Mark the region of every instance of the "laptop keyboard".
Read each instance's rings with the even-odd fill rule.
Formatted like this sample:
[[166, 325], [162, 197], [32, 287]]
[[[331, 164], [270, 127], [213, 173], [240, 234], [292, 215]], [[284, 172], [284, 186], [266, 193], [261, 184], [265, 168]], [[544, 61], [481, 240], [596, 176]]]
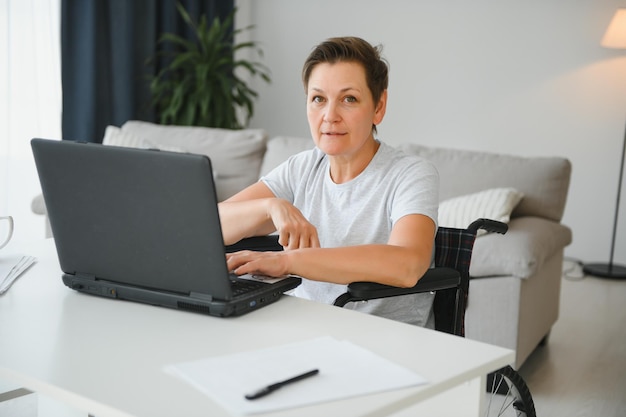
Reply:
[[252, 291], [260, 289], [267, 285], [267, 284], [261, 282], [245, 280], [239, 280], [231, 279], [231, 288], [233, 296], [237, 296], [248, 293], [252, 292]]

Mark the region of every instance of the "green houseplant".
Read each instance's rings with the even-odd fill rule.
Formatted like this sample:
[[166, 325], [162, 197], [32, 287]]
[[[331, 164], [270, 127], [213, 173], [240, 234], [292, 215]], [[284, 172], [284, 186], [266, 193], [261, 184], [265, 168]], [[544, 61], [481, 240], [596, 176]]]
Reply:
[[[262, 51], [256, 42], [234, 43], [234, 35], [248, 28], [233, 30], [235, 9], [222, 21], [216, 17], [210, 26], [205, 15], [201, 16], [197, 24], [179, 2], [176, 7], [184, 21], [192, 30], [196, 40], [192, 41], [168, 32], [159, 37], [156, 57], [165, 57], [167, 64], [150, 81], [151, 105], [156, 111], [160, 124], [190, 125], [234, 129], [245, 128], [253, 114], [254, 100], [258, 95], [245, 81], [236, 74], [238, 68], [252, 77], [257, 76], [270, 83], [269, 69], [259, 62], [242, 59], [235, 60], [235, 51], [251, 48], [262, 58]], [[174, 47], [174, 51], [166, 49], [167, 43]]]

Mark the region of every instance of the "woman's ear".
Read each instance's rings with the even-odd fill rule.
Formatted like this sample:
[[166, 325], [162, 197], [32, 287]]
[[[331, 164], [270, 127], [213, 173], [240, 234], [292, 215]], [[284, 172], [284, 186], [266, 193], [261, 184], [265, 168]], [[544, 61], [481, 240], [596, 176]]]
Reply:
[[380, 124], [382, 121], [386, 112], [386, 107], [388, 94], [388, 90], [386, 88], [382, 93], [380, 98], [376, 106], [374, 115], [373, 124], [376, 125]]

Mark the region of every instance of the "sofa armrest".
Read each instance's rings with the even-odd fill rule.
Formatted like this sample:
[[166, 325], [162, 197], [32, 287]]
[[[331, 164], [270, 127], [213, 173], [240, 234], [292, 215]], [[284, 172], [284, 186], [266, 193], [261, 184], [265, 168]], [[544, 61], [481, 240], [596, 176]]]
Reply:
[[512, 219], [509, 223], [509, 229], [506, 235], [491, 234], [478, 237], [475, 241], [470, 269], [471, 277], [502, 276], [510, 275], [522, 278], [526, 278], [536, 273], [548, 258], [571, 243], [572, 239], [572, 232], [568, 227], [557, 222], [542, 218], [529, 216]]

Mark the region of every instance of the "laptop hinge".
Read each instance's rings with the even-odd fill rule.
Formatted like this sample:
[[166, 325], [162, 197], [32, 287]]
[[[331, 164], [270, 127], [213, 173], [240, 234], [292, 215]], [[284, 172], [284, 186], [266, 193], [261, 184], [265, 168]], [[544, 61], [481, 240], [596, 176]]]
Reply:
[[194, 292], [190, 292], [189, 296], [195, 298], [201, 299], [207, 301], [213, 301], [213, 297], [211, 295], [200, 293]]

